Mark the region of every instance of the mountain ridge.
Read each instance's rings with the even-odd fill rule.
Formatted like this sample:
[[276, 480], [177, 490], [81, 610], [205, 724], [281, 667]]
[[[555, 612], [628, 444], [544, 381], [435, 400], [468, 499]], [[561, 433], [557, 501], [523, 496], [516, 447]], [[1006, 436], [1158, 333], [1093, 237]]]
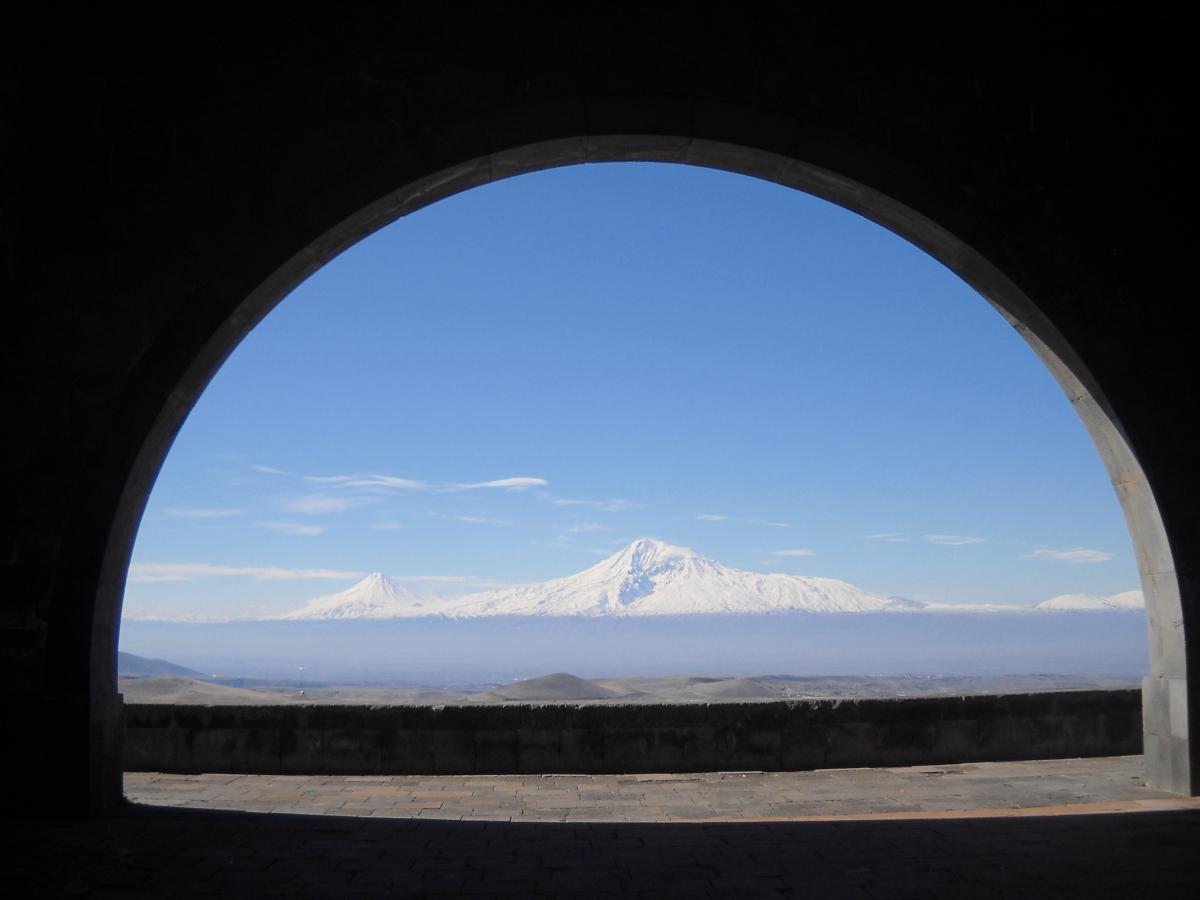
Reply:
[[1142, 608], [1140, 591], [1130, 591], [1106, 597], [1084, 594], [1061, 595], [1031, 606], [1009, 607], [930, 603], [867, 591], [845, 581], [824, 577], [757, 573], [732, 568], [690, 549], [643, 537], [583, 571], [557, 579], [454, 597], [420, 596], [376, 571], [345, 591], [316, 598], [302, 608], [270, 618], [284, 620], [315, 620], [424, 617], [471, 618], [494, 616], [575, 617], [618, 617], [749, 614], [788, 612], [833, 613], [1007, 612], [1132, 610]]

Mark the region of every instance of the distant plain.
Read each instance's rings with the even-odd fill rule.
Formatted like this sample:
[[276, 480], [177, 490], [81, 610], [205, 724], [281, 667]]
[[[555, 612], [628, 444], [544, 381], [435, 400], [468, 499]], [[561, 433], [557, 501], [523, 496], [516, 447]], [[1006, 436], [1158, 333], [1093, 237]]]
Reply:
[[1137, 687], [1135, 678], [1053, 675], [953, 676], [892, 676], [680, 675], [660, 677], [580, 678], [565, 672], [500, 684], [482, 684], [455, 690], [419, 685], [302, 683], [249, 679], [214, 679], [159, 660], [147, 660], [122, 653], [126, 670], [143, 674], [120, 676], [119, 687], [127, 703], [226, 705], [325, 704], [406, 705], [467, 705], [539, 703], [616, 704], [755, 702], [813, 699], [890, 698]]

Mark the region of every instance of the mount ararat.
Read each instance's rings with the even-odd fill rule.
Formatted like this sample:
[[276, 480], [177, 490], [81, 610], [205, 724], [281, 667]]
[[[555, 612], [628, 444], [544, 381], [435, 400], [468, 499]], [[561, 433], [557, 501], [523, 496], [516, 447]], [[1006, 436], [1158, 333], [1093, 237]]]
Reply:
[[1007, 612], [1054, 611], [1104, 611], [1142, 609], [1141, 592], [1131, 591], [1109, 597], [1075, 594], [1052, 598], [1033, 606], [992, 606], [936, 604], [870, 592], [844, 581], [820, 577], [756, 573], [728, 567], [693, 550], [644, 537], [578, 574], [553, 580], [455, 597], [420, 596], [376, 571], [345, 591], [315, 598], [301, 608], [273, 618], [287, 620], [391, 619], [428, 617], [471, 618], [495, 616], [577, 617], [594, 618], [702, 615], [751, 615], [771, 613]]

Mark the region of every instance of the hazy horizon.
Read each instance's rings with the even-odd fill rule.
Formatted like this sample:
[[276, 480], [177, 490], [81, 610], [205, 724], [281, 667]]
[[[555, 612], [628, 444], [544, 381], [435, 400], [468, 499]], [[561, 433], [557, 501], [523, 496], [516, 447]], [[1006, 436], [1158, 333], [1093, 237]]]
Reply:
[[402, 683], [452, 685], [506, 681], [568, 671], [580, 677], [668, 676], [677, 674], [816, 675], [1002, 675], [1028, 673], [1120, 675], [1139, 677], [1147, 671], [1146, 618], [1136, 612], [1049, 616], [1033, 631], [1020, 617], [937, 615], [921, 618], [889, 615], [827, 616], [816, 614], [666, 617], [655, 619], [535, 619], [509, 616], [470, 620], [355, 620], [324, 622], [175, 623], [130, 621], [124, 624], [122, 650], [146, 657], [163, 659], [215, 676], [343, 682]]

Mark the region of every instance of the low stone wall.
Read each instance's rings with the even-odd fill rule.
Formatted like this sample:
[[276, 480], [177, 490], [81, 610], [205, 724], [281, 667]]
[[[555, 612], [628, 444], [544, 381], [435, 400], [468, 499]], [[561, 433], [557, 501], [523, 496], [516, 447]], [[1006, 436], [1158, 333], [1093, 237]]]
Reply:
[[771, 771], [870, 766], [890, 766], [1132, 754], [1142, 752], [1141, 694], [1136, 689], [886, 700], [877, 699], [662, 705], [521, 705], [444, 707], [127, 705], [124, 762], [129, 771], [325, 774], [614, 773], [758, 770]]

